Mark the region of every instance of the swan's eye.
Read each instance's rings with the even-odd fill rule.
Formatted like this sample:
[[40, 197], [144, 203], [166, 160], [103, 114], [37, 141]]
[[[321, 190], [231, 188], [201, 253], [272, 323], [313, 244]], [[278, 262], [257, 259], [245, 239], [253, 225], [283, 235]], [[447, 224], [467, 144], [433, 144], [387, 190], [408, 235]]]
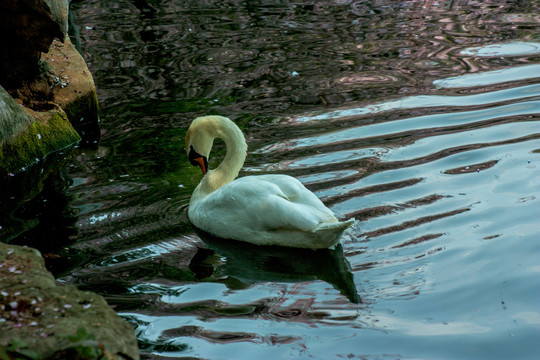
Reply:
[[189, 157], [190, 163], [194, 166], [198, 166], [202, 169], [203, 175], [207, 173], [208, 167], [207, 157], [201, 155], [195, 151], [192, 145], [190, 146]]

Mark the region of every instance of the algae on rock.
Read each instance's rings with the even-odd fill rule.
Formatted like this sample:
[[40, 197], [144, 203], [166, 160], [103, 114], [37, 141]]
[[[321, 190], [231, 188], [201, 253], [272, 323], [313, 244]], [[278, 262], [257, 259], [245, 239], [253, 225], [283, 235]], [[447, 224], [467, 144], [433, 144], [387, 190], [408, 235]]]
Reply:
[[54, 151], [65, 148], [77, 142], [81, 139], [70, 123], [65, 112], [60, 109], [51, 110], [43, 112], [24, 111], [22, 107], [12, 99], [10, 95], [0, 86], [0, 167], [7, 172], [15, 172], [43, 158]]

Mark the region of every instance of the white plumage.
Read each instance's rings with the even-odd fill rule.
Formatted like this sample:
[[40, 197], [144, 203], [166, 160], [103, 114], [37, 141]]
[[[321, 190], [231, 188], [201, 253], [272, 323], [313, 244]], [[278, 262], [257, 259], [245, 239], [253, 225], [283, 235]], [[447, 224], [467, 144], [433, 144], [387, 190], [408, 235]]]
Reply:
[[[354, 218], [344, 222], [339, 222], [332, 212], [310, 191], [295, 178], [285, 175], [266, 175], [241, 177], [235, 180], [245, 160], [247, 148], [242, 132], [231, 120], [220, 116], [208, 116], [195, 119], [188, 130], [186, 137], [186, 149], [192, 164], [200, 166], [204, 175], [191, 198], [188, 213], [189, 220], [198, 228], [221, 238], [232, 239], [262, 245], [275, 245], [315, 249], [335, 247], [345, 229], [354, 223]], [[227, 153], [222, 163], [215, 170], [207, 171], [207, 160], [215, 137], [224, 140], [227, 149]]]

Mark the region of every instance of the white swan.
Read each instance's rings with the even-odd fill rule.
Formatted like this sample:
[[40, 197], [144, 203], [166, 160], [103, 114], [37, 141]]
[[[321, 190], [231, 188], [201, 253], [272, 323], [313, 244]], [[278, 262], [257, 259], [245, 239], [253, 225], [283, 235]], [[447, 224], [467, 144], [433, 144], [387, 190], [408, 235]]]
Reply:
[[[194, 119], [186, 134], [186, 150], [191, 163], [201, 168], [204, 176], [194, 191], [190, 200], [188, 216], [194, 226], [218, 237], [248, 242], [260, 245], [274, 245], [314, 249], [333, 248], [337, 245], [341, 235], [355, 220], [340, 222], [328, 208], [296, 179], [286, 175], [266, 175], [241, 177], [235, 180], [246, 158], [247, 148], [244, 136], [236, 124], [227, 118], [219, 116], [207, 116]], [[223, 162], [214, 170], [208, 171], [208, 158], [215, 138], [221, 138], [225, 143], [227, 152]]]

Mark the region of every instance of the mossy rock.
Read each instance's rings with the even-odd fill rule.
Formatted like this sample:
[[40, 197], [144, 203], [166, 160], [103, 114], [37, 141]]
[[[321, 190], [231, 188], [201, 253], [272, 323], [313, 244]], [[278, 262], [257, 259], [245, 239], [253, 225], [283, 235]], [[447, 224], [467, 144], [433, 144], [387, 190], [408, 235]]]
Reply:
[[91, 292], [81, 291], [70, 285], [57, 286], [53, 277], [45, 268], [43, 259], [38, 251], [34, 249], [0, 243], [0, 299], [0, 359], [24, 358], [31, 359], [139, 359], [139, 353], [133, 328], [113, 311], [102, 297]]
[[91, 143], [99, 138], [99, 107], [95, 85], [91, 74], [83, 58], [71, 42], [67, 37], [63, 44], [55, 39], [51, 45], [48, 53], [42, 53], [41, 61], [47, 64], [50, 70], [49, 75], [53, 74], [53, 79], [56, 83], [52, 88], [52, 101], [65, 111], [69, 120], [82, 138], [83, 143]]
[[0, 146], [9, 139], [14, 137], [25, 130], [33, 121], [32, 117], [24, 111], [22, 111], [21, 106], [16, 102], [13, 99], [7, 91], [0, 85]]
[[54, 111], [48, 111], [43, 117], [49, 116], [47, 120], [42, 122], [38, 120], [32, 122], [25, 130], [21, 131], [13, 137], [5, 140], [0, 146], [0, 167], [6, 173], [12, 173], [17, 172], [47, 156], [53, 152], [67, 147], [74, 144], [81, 139], [68, 120], [66, 114], [62, 111]]

